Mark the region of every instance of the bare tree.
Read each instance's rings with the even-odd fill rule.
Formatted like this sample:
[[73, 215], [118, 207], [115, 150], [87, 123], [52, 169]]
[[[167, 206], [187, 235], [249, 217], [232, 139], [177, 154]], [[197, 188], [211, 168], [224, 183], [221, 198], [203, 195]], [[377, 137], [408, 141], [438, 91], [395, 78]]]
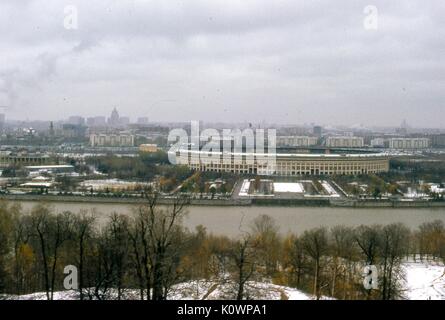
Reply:
[[373, 265], [376, 261], [377, 256], [378, 252], [378, 248], [380, 244], [380, 240], [381, 226], [377, 225], [369, 226], [363, 226], [363, 225], [356, 228], [355, 237], [356, 242], [360, 248], [362, 252], [365, 257], [368, 264]]
[[133, 251], [133, 259], [137, 277], [138, 277], [140, 293], [140, 299], [144, 300], [145, 295], [143, 291], [147, 291], [147, 299], [150, 299], [151, 283], [151, 258], [147, 238], [149, 224], [147, 219], [148, 217], [145, 206], [140, 206], [137, 210], [128, 231], [129, 237], [130, 238]]
[[280, 251], [280, 244], [281, 240], [278, 233], [279, 229], [274, 220], [270, 216], [266, 215], [261, 215], [254, 219], [251, 229], [252, 229], [252, 235], [256, 242], [258, 253], [259, 258], [261, 258], [263, 266], [265, 269], [265, 273], [268, 277], [273, 276], [276, 271], [279, 258], [281, 254]]
[[172, 261], [176, 254], [178, 248], [173, 247], [180, 233], [182, 228], [180, 224], [185, 213], [186, 206], [189, 204], [189, 198], [185, 196], [177, 196], [174, 200], [172, 205], [164, 209], [157, 209], [153, 202], [149, 202], [149, 217], [148, 238], [152, 248], [153, 288], [152, 300], [162, 300], [166, 299], [166, 293], [174, 278], [174, 274], [171, 273], [172, 269], [170, 269]]
[[312, 258], [314, 265], [314, 272], [313, 293], [316, 298], [319, 299], [321, 295], [320, 290], [320, 278], [322, 267], [321, 263], [322, 261], [322, 257], [326, 255], [329, 249], [328, 240], [328, 234], [326, 228], [318, 228], [308, 231], [304, 232], [301, 238], [303, 248], [307, 255]]
[[126, 274], [128, 258], [129, 240], [127, 231], [128, 229], [128, 220], [127, 216], [121, 215], [114, 213], [111, 217], [109, 222], [107, 236], [108, 234], [108, 242], [110, 246], [110, 252], [111, 264], [113, 267], [113, 278], [111, 279], [117, 289], [117, 299], [121, 301], [122, 295], [124, 275]]
[[90, 215], [85, 211], [81, 211], [79, 215], [75, 216], [73, 226], [73, 239], [76, 244], [78, 252], [78, 256], [77, 260], [79, 268], [78, 269], [78, 285], [80, 301], [84, 299], [85, 268], [86, 251], [89, 243], [93, 238], [94, 234], [94, 226], [96, 219], [94, 215]]
[[431, 222], [427, 222], [420, 225], [418, 230], [416, 233], [416, 238], [418, 245], [418, 249], [420, 257], [422, 261], [425, 257], [435, 259], [442, 257], [444, 248], [445, 240], [445, 227], [443, 221], [439, 220], [436, 220]]
[[13, 226], [14, 222], [14, 216], [12, 211], [8, 204], [2, 201], [0, 204], [0, 293], [7, 287], [7, 266], [6, 259], [11, 249], [11, 245], [13, 237], [12, 231], [14, 230]]
[[158, 206], [158, 200], [159, 196], [157, 192], [153, 190], [146, 190], [146, 204], [138, 208], [133, 218], [132, 223], [129, 229], [129, 236], [131, 241], [133, 254], [133, 259], [140, 288], [140, 297], [144, 300], [144, 291], [145, 289], [147, 299], [160, 300], [166, 299], [169, 287], [175, 282], [177, 276], [175, 267], [179, 262], [179, 258], [183, 242], [181, 239], [183, 235], [181, 223], [183, 218], [186, 213], [186, 208], [189, 202], [189, 198], [185, 196], [181, 195], [175, 198], [171, 205], [162, 207]]
[[[381, 231], [382, 227], [380, 225], [366, 226], [362, 225], [355, 229], [355, 240], [359, 247], [366, 260], [365, 260], [367, 265], [376, 265], [378, 256], [379, 248], [381, 244]], [[370, 299], [372, 294], [372, 289], [368, 289], [366, 292], [367, 299]]]
[[56, 269], [58, 265], [58, 261], [61, 248], [67, 240], [71, 238], [72, 234], [73, 218], [73, 214], [68, 211], [65, 212], [52, 217], [54, 218], [49, 220], [51, 221], [50, 228], [54, 229], [50, 231], [50, 245], [52, 250], [52, 254], [51, 258], [52, 262], [51, 269], [51, 294], [50, 299], [53, 300], [55, 287], [56, 275]]
[[356, 242], [355, 244], [353, 229], [345, 226], [336, 226], [331, 229], [330, 236], [332, 263], [331, 270], [331, 291], [330, 293], [332, 297], [336, 296], [337, 282], [339, 276], [342, 277], [341, 281], [343, 284], [343, 294], [340, 296], [345, 300], [348, 294], [347, 287], [352, 287], [354, 268], [355, 267], [354, 262], [357, 258]]
[[246, 282], [250, 280], [254, 274], [257, 263], [256, 258], [256, 252], [257, 244], [254, 239], [250, 234], [246, 234], [239, 240], [234, 242], [230, 254], [234, 265], [236, 290], [236, 300], [242, 300], [246, 298], [246, 294], [245, 289]]
[[50, 226], [49, 228], [50, 220], [50, 214], [51, 212], [49, 207], [42, 204], [40, 204], [33, 208], [31, 215], [31, 224], [33, 235], [34, 231], [40, 245], [40, 250], [41, 260], [43, 265], [44, 287], [46, 294], [47, 300], [50, 300], [51, 297], [50, 292], [50, 281], [48, 261], [48, 250], [50, 231]]
[[295, 286], [300, 289], [302, 285], [302, 279], [307, 270], [308, 266], [308, 259], [305, 253], [303, 248], [303, 244], [300, 237], [295, 236], [291, 236], [291, 240], [289, 258], [291, 267], [292, 277], [295, 278]]
[[382, 232], [382, 238], [380, 252], [382, 263], [382, 271], [380, 276], [381, 280], [381, 300], [388, 300], [401, 297], [400, 289], [401, 285], [401, 280], [403, 280], [403, 271], [400, 266], [402, 258], [408, 254], [407, 250], [409, 246], [409, 239], [410, 231], [404, 225], [400, 224], [393, 224], [383, 227]]

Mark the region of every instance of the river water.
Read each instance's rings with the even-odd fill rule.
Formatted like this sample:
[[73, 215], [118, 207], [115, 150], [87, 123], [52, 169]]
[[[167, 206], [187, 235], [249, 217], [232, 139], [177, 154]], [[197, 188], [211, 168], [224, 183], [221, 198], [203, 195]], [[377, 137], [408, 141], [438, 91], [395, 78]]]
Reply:
[[[282, 233], [294, 232], [299, 233], [305, 230], [321, 226], [331, 227], [337, 225], [356, 226], [362, 224], [368, 225], [373, 224], [386, 224], [401, 222], [414, 229], [422, 223], [438, 219], [445, 222], [445, 208], [363, 208], [359, 209], [349, 208], [314, 207], [289, 207], [229, 206], [225, 207], [209, 206], [192, 206], [187, 208], [188, 212], [183, 224], [188, 228], [193, 229], [199, 225], [204, 225], [209, 232], [231, 236], [237, 236], [243, 231], [248, 231], [253, 219], [262, 214], [267, 214], [274, 218]], [[96, 208], [99, 223], [104, 222], [112, 212], [130, 214], [137, 205], [121, 204], [62, 202], [50, 203], [58, 213], [67, 210], [74, 212], [78, 212], [83, 209], [89, 210]], [[29, 210], [38, 202], [32, 201], [21, 201], [22, 209]]]

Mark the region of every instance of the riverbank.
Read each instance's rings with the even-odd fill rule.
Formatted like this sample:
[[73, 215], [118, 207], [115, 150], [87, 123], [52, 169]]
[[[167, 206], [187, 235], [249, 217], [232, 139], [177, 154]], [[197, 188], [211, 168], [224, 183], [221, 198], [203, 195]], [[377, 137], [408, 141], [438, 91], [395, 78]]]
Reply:
[[[270, 206], [295, 207], [335, 207], [358, 208], [436, 208], [445, 207], [445, 201], [434, 201], [422, 200], [404, 201], [384, 199], [324, 199], [320, 198], [314, 199], [280, 199], [250, 198], [248, 199], [232, 198], [230, 199], [192, 199], [189, 205], [196, 206]], [[141, 197], [100, 197], [88, 196], [66, 195], [50, 195], [28, 194], [9, 194], [7, 195], [1, 195], [0, 199], [16, 201], [33, 201], [56, 202], [93, 203], [118, 204], [142, 204], [147, 201]], [[159, 198], [158, 203], [166, 205], [172, 204], [174, 200], [170, 198]]]
[[[7, 195], [1, 195], [0, 199], [15, 201], [33, 201], [56, 202], [90, 203], [107, 204], [143, 204], [147, 202], [146, 198], [138, 197], [101, 197], [89, 196], [67, 195], [54, 195], [22, 194], [9, 194]], [[208, 199], [194, 199], [190, 201], [190, 205], [211, 206], [250, 206], [252, 202], [248, 199], [216, 199], [212, 200]], [[174, 199], [170, 198], [159, 198], [157, 203], [164, 205], [173, 204]]]

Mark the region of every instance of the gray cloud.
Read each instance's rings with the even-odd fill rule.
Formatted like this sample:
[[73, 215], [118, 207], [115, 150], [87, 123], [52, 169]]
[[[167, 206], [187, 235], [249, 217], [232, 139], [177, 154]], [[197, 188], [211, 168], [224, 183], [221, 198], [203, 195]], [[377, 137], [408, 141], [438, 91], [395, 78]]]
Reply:
[[[112, 107], [117, 106], [123, 114], [133, 116], [149, 116], [152, 120], [183, 121], [198, 119], [213, 121], [265, 121], [287, 123], [315, 123], [386, 125], [398, 124], [404, 119], [416, 126], [443, 127], [445, 71], [444, 56], [445, 49], [444, 2], [439, 0], [426, 2], [418, 0], [408, 2], [368, 1], [248, 1], [179, 1], [175, 0], [159, 1], [140, 0], [76, 1], [44, 0], [9, 1], [0, 2], [0, 58], [0, 105], [12, 105], [6, 116], [14, 118], [60, 118], [72, 114], [92, 115], [109, 113]], [[374, 31], [364, 30], [364, 6], [374, 4], [379, 9], [379, 29]], [[64, 7], [72, 4], [78, 8], [78, 30], [63, 29]]]

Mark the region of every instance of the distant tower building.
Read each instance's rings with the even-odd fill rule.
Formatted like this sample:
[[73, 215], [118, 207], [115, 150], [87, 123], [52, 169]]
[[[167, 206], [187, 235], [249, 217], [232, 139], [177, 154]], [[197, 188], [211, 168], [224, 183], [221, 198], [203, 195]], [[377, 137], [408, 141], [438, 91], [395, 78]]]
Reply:
[[92, 117], [88, 118], [87, 122], [88, 126], [93, 127], [105, 127], [106, 125], [106, 117], [104, 116], [95, 116], [97, 117]]
[[80, 116], [70, 116], [68, 120], [68, 124], [78, 125], [82, 126], [85, 125], [85, 118], [84, 118]]
[[408, 128], [408, 125], [406, 119], [404, 119], [401, 124], [401, 128]]
[[321, 137], [322, 135], [322, 127], [320, 126], [314, 126], [313, 129], [313, 134], [318, 137]]
[[401, 124], [400, 128], [396, 128], [396, 133], [402, 135], [406, 135], [408, 133], [408, 129], [409, 127], [405, 119], [404, 119]]
[[54, 137], [55, 135], [54, 126], [53, 121], [50, 122], [49, 135], [50, 137]]
[[3, 132], [5, 125], [5, 115], [4, 113], [0, 113], [0, 132]]
[[119, 118], [120, 120], [119, 114], [116, 108], [114, 108], [108, 121], [109, 125], [114, 126], [118, 126], [119, 124]]
[[148, 124], [149, 120], [148, 121], [148, 117], [139, 117], [137, 120], [137, 124]]
[[130, 121], [129, 117], [120, 117], [119, 120], [119, 124], [122, 125], [127, 125], [131, 122]]

